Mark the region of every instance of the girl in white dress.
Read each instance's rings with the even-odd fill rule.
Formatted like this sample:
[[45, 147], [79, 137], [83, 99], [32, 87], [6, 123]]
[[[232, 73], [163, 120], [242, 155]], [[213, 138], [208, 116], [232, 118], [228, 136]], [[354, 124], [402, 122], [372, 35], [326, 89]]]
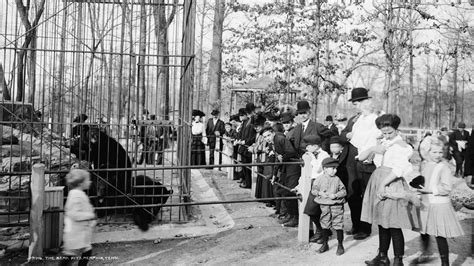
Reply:
[[418, 191], [422, 193], [421, 200], [420, 215], [421, 227], [422, 255], [416, 260], [420, 263], [426, 262], [430, 256], [427, 253], [431, 235], [435, 237], [443, 266], [449, 265], [449, 250], [447, 238], [460, 236], [464, 234], [461, 226], [457, 218], [449, 196], [451, 191], [454, 178], [448, 164], [445, 154], [445, 144], [438, 137], [429, 136], [424, 139], [420, 145], [420, 153], [425, 160], [422, 162], [421, 171], [424, 181], [424, 185], [420, 185]]

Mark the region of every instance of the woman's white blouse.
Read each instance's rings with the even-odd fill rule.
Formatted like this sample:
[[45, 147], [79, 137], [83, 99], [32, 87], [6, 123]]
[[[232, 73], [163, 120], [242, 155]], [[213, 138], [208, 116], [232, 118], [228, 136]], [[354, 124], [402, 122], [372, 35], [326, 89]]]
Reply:
[[193, 122], [192, 125], [192, 134], [195, 135], [202, 134], [204, 131], [204, 127], [203, 123], [199, 122]]

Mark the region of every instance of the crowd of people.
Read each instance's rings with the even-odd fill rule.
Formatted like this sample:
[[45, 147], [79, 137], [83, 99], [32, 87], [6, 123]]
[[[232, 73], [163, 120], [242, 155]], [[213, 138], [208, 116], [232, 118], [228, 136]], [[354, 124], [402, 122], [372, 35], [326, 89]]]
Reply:
[[[376, 111], [366, 88], [353, 88], [350, 101], [357, 111], [346, 123], [343, 128], [335, 124], [332, 116], [328, 115], [324, 124], [312, 119], [310, 104], [306, 101], [299, 101], [294, 110], [262, 112], [253, 103], [249, 103], [225, 123], [220, 120], [218, 110], [212, 112], [213, 117], [205, 127], [201, 120], [203, 113], [193, 112], [193, 145], [192, 156], [194, 164], [205, 164], [203, 136], [207, 137], [210, 150], [219, 149], [223, 157], [223, 163], [234, 162], [234, 179], [244, 188], [251, 188], [252, 180], [251, 167], [238, 165], [253, 162], [252, 157], [258, 162], [266, 163], [281, 162], [286, 164], [258, 166], [255, 193], [256, 198], [265, 198], [295, 196], [302, 193], [299, 183], [301, 175], [301, 165], [293, 162], [301, 162], [306, 155], [312, 166], [311, 189], [304, 211], [310, 217], [315, 229], [309, 241], [322, 244], [318, 252], [326, 252], [329, 248], [327, 242], [332, 233], [331, 229], [335, 230], [338, 242], [337, 255], [344, 254], [343, 237], [344, 204], [348, 202], [352, 226], [346, 233], [357, 240], [363, 240], [372, 235], [372, 225], [378, 226], [379, 244], [378, 256], [366, 261], [366, 265], [391, 265], [387, 253], [391, 241], [394, 249], [394, 265], [403, 265], [404, 245], [403, 229], [415, 230], [420, 232], [422, 254], [418, 259], [419, 264], [427, 261], [426, 244], [430, 236], [435, 236], [443, 265], [449, 265], [449, 251], [446, 238], [462, 235], [463, 231], [455, 216], [448, 195], [451, 190], [454, 176], [471, 176], [474, 163], [474, 150], [473, 136], [466, 131], [463, 122], [452, 133], [443, 128], [440, 133], [426, 136], [418, 147], [422, 161], [421, 166], [411, 163], [415, 148], [401, 136], [398, 129], [402, 121], [396, 114], [381, 114]], [[298, 225], [298, 201], [294, 199], [284, 200], [269, 200], [265, 205], [275, 208], [275, 216], [284, 227], [294, 227]], [[456, 173], [452, 175], [448, 165], [452, 156], [456, 163]], [[220, 147], [215, 147], [215, 140], [220, 138]], [[210, 166], [215, 162], [210, 160]]]

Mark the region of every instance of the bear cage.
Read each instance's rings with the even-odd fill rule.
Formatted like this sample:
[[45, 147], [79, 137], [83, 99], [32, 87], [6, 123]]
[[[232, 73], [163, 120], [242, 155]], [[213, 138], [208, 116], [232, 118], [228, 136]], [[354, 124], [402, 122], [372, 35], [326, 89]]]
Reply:
[[[134, 197], [135, 189], [142, 188], [140, 195], [143, 203], [158, 203], [145, 200], [155, 198], [160, 195], [157, 191], [169, 190], [168, 203], [189, 202], [190, 186], [190, 169], [171, 169], [175, 166], [189, 165], [190, 143], [190, 128], [194, 70], [195, 0], [43, 0], [21, 1], [2, 1], [0, 5], [0, 132], [2, 136], [2, 167], [0, 175], [0, 226], [28, 225], [28, 212], [30, 204], [29, 186], [31, 175], [31, 165], [40, 162], [46, 165], [46, 186], [64, 185], [64, 177], [72, 166], [100, 169], [105, 176], [91, 170], [93, 185], [89, 191], [92, 202], [115, 202], [105, 207], [104, 223], [119, 223], [128, 222], [129, 215], [123, 215], [112, 207], [123, 205], [123, 198]], [[189, 207], [176, 206], [162, 208], [157, 216], [162, 222], [174, 222], [186, 220], [189, 214]], [[110, 179], [114, 168], [127, 168], [114, 173], [131, 172], [125, 179]], [[137, 179], [144, 176], [153, 181], [151, 193], [146, 193], [146, 182]], [[129, 187], [129, 190], [117, 194], [117, 187]], [[131, 160], [125, 159], [121, 146]], [[92, 142], [96, 145], [93, 153]]]

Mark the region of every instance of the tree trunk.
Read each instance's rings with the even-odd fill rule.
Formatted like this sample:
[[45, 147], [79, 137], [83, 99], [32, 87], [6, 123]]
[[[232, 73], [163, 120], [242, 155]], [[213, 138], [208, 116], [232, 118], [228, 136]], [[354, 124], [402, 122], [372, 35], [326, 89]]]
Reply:
[[222, 41], [223, 27], [225, 8], [225, 0], [215, 0], [214, 14], [213, 33], [213, 39], [210, 62], [209, 65], [208, 81], [209, 91], [209, 103], [208, 107], [216, 108], [220, 109], [221, 91], [221, 86], [222, 52]]
[[413, 110], [414, 106], [414, 89], [413, 78], [414, 80], [413, 73], [413, 41], [412, 30], [410, 27], [409, 38], [409, 89], [409, 93], [408, 97], [409, 101], [408, 118], [409, 119], [408, 123], [409, 127], [414, 125], [414, 114]]
[[3, 100], [10, 101], [11, 99], [10, 91], [9, 90], [5, 79], [5, 75], [3, 67], [3, 66], [0, 62], [0, 86]]
[[[25, 29], [25, 38], [23, 43], [22, 48], [18, 53], [18, 63], [17, 88], [16, 101], [23, 101], [25, 93], [25, 71], [27, 66], [29, 66], [28, 73], [30, 84], [30, 93], [32, 90], [34, 98], [35, 83], [36, 51], [32, 50], [30, 53], [30, 64], [28, 65], [25, 57], [28, 53], [28, 48], [36, 48], [36, 39], [38, 22], [42, 15], [44, 10], [45, 0], [42, 0], [37, 7], [36, 13], [34, 18], [33, 23], [30, 22], [28, 14], [28, 10], [30, 7], [30, 3], [25, 7], [22, 0], [16, 0], [15, 2], [21, 20]], [[27, 98], [31, 99], [31, 96]]]
[[455, 127], [455, 125], [458, 120], [458, 95], [457, 97], [458, 88], [458, 45], [456, 44], [454, 55], [453, 77], [453, 106], [454, 120], [453, 118], [452, 123], [450, 126]]
[[68, 12], [67, 3], [63, 1], [63, 8], [64, 8], [62, 20], [61, 29], [60, 50], [58, 66], [57, 70], [59, 75], [57, 85], [52, 87], [53, 93], [53, 98], [51, 99], [53, 106], [53, 108], [50, 114], [52, 118], [53, 126], [53, 131], [59, 134], [63, 134], [63, 129], [64, 117], [66, 116], [70, 117], [72, 115], [62, 108], [66, 97], [60, 94], [65, 90], [65, 82], [64, 78], [65, 70], [65, 53], [66, 39]]
[[142, 1], [140, 7], [141, 5], [140, 14], [140, 29], [139, 44], [138, 77], [137, 98], [139, 109], [141, 111], [145, 110], [146, 98], [145, 75], [145, 60], [146, 48], [147, 22], [146, 15], [147, 17], [146, 7], [144, 1]]
[[202, 94], [203, 88], [203, 70], [204, 72], [203, 63], [204, 60], [203, 55], [203, 45], [204, 27], [205, 23], [204, 23], [207, 12], [206, 10], [207, 6], [207, 0], [204, 0], [203, 5], [201, 20], [200, 35], [200, 39], [199, 60], [199, 66], [198, 68], [199, 70], [197, 78], [198, 78], [197, 95], [197, 109], [202, 110], [203, 108], [203, 102], [201, 92]]
[[36, 88], [36, 73], [37, 59], [36, 55], [37, 37], [37, 32], [36, 28], [32, 29], [30, 48], [33, 49], [29, 51], [29, 60], [28, 71], [29, 91], [28, 102], [35, 106], [35, 101], [34, 103]]
[[424, 101], [422, 115], [420, 127], [425, 128], [429, 119], [428, 118], [428, 100], [429, 82], [429, 62], [426, 66], [427, 70], [426, 71], [426, 81], [425, 86]]
[[320, 57], [320, 47], [319, 42], [320, 38], [319, 34], [320, 27], [321, 5], [321, 0], [316, 0], [316, 8], [314, 16], [315, 16], [315, 28], [316, 34], [315, 38], [317, 38], [316, 44], [317, 43], [318, 45], [316, 46], [315, 57], [315, 79], [314, 84], [312, 88], [312, 102], [313, 118], [315, 122], [317, 119], [318, 103], [318, 99], [320, 91], [319, 92], [319, 87], [320, 71], [319, 73], [320, 60], [319, 55]]
[[173, 8], [168, 18], [166, 16], [166, 8], [164, 0], [158, 0], [158, 6], [154, 7], [153, 11], [155, 23], [155, 34], [158, 44], [158, 78], [158, 101], [159, 111], [158, 116], [165, 120], [169, 120], [169, 102], [170, 98], [169, 87], [169, 57], [168, 34], [168, 28], [174, 18], [177, 4], [177, 0], [175, 0]]
[[78, 12], [76, 18], [75, 16], [76, 21], [75, 32], [76, 37], [75, 50], [75, 56], [76, 56], [74, 60], [75, 64], [74, 69], [75, 69], [74, 82], [75, 86], [72, 90], [73, 95], [73, 112], [81, 112], [81, 103], [77, 96], [83, 96], [77, 92], [76, 94], [76, 89], [81, 90], [83, 84], [81, 84], [82, 77], [81, 76], [81, 71], [83, 64], [81, 58], [83, 57], [81, 51], [81, 44], [83, 41], [83, 35], [82, 24], [83, 14], [82, 10], [83, 4], [78, 2]]
[[117, 113], [118, 117], [117, 118], [120, 124], [120, 122], [125, 113], [127, 103], [126, 102], [125, 92], [123, 88], [124, 80], [123, 76], [124, 62], [123, 54], [124, 52], [125, 33], [126, 17], [126, 11], [127, 5], [125, 1], [121, 4], [122, 12], [121, 22], [120, 45], [120, 52], [118, 68], [118, 102], [117, 107], [118, 111]]

